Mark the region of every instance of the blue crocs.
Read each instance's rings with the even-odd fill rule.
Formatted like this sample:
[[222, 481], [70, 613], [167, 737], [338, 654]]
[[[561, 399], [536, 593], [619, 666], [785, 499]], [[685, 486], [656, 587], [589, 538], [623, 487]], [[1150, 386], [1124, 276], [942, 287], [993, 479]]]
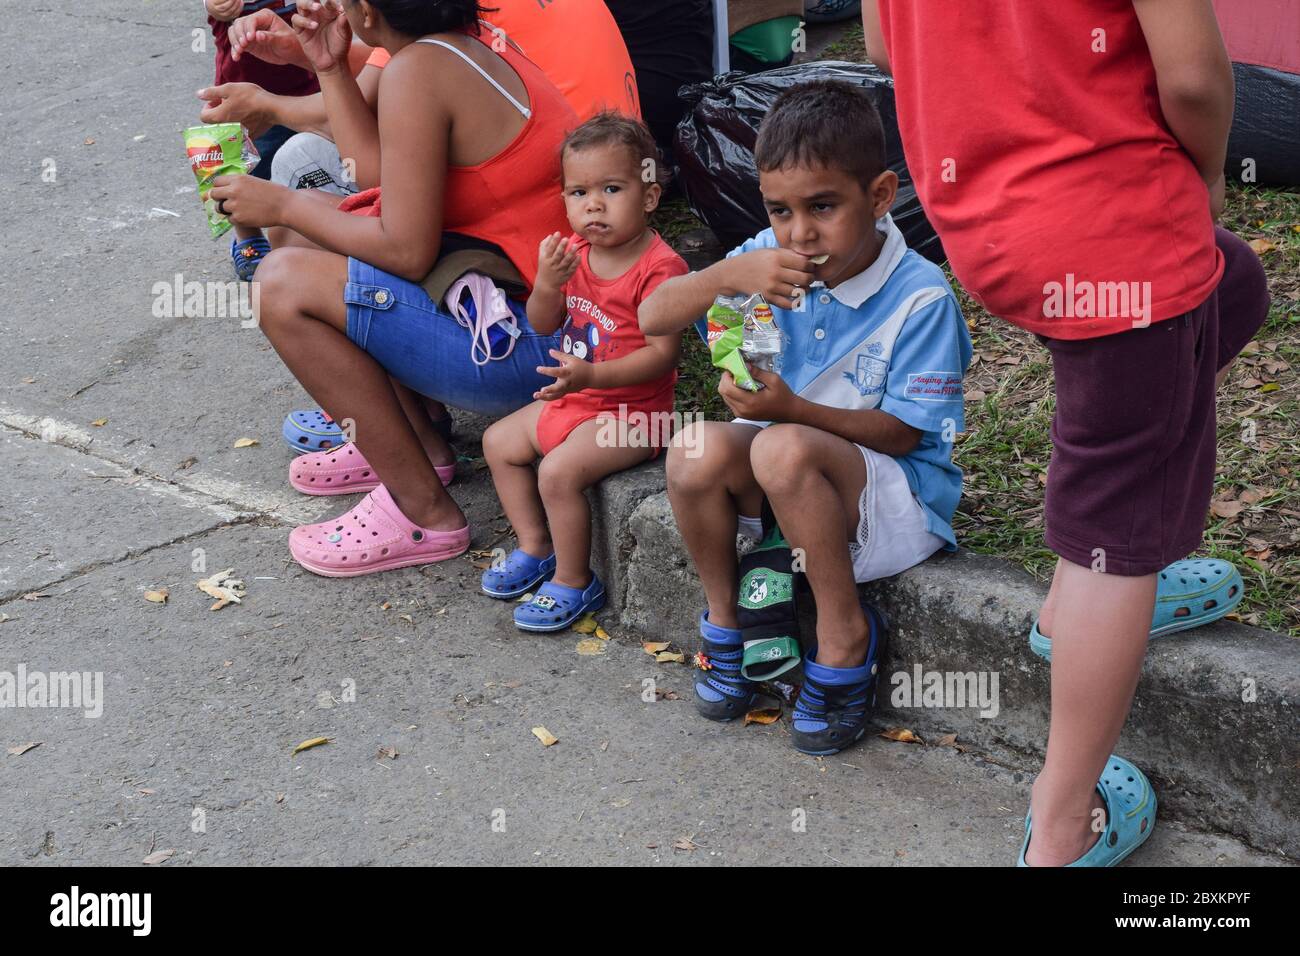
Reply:
[[289, 414], [284, 421], [282, 428], [282, 438], [298, 455], [321, 451], [328, 451], [347, 443], [347, 439], [339, 425], [322, 410], [296, 411]]
[[[1098, 841], [1077, 860], [1066, 865], [1070, 867], [1114, 867], [1129, 856], [1149, 838], [1156, 822], [1157, 797], [1145, 774], [1130, 762], [1111, 754], [1097, 786], [1106, 808], [1106, 826]], [[1026, 814], [1025, 835], [1017, 862], [1017, 867], [1026, 867], [1025, 855], [1031, 838], [1031, 817]]]
[[261, 235], [242, 240], [236, 240], [232, 239], [231, 254], [234, 270], [239, 280], [246, 281], [252, 281], [257, 267], [263, 259], [272, 250], [269, 241]]
[[[286, 418], [282, 427], [282, 435], [286, 443], [298, 454], [329, 450], [346, 444], [348, 440], [341, 427], [321, 409], [291, 412]], [[433, 427], [444, 440], [451, 442], [454, 424], [453, 419], [449, 416], [433, 421]]]
[[794, 706], [792, 717], [792, 741], [796, 749], [807, 754], [821, 756], [833, 754], [848, 747], [865, 735], [868, 715], [875, 704], [879, 665], [885, 641], [887, 621], [873, 606], [863, 603], [870, 630], [870, 642], [864, 664], [854, 668], [831, 668], [815, 662], [815, 648], [808, 651], [804, 663], [804, 684]]
[[[1154, 638], [1204, 625], [1224, 617], [1239, 605], [1244, 595], [1244, 585], [1239, 572], [1230, 563], [1217, 559], [1191, 559], [1172, 563], [1159, 573], [1156, 600], [1150, 637]], [[1051, 638], [1042, 635], [1035, 620], [1029, 639], [1031, 650], [1040, 657], [1051, 660]]]
[[752, 706], [758, 694], [757, 684], [741, 675], [744, 649], [741, 630], [716, 626], [708, 621], [707, 610], [700, 615], [699, 630], [702, 640], [702, 650], [696, 657], [697, 674], [695, 680], [696, 707], [701, 715], [713, 721], [728, 721], [744, 715]]
[[604, 587], [593, 571], [590, 584], [582, 590], [558, 584], [551, 579], [542, 584], [533, 600], [516, 608], [513, 615], [516, 626], [524, 630], [535, 632], [554, 632], [566, 629], [586, 613], [596, 611], [604, 606], [606, 596]]
[[544, 558], [537, 558], [519, 549], [515, 549], [499, 566], [493, 566], [484, 572], [481, 583], [481, 591], [492, 598], [510, 599], [519, 597], [550, 578], [555, 571], [556, 561], [554, 553]]

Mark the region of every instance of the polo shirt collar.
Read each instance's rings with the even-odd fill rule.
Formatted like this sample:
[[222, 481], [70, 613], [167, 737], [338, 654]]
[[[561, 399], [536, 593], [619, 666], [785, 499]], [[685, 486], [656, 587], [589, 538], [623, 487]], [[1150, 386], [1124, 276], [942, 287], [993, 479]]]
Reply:
[[887, 214], [876, 222], [876, 230], [885, 235], [885, 242], [876, 260], [862, 272], [843, 281], [834, 288], [828, 290], [838, 301], [852, 309], [859, 309], [865, 301], [881, 289], [900, 262], [907, 250], [907, 245], [901, 232], [894, 223], [891, 215]]

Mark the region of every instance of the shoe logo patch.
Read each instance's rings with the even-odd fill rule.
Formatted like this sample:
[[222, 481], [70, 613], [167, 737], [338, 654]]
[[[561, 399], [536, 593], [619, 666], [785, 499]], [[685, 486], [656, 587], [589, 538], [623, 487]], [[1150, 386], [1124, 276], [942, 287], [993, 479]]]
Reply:
[[790, 575], [776, 573], [768, 569], [757, 568], [747, 573], [740, 583], [740, 606], [753, 610], [787, 602], [792, 599], [792, 579]]
[[555, 607], [556, 601], [554, 597], [547, 595], [540, 595], [534, 598], [533, 604], [538, 607], [544, 610], [549, 610]]

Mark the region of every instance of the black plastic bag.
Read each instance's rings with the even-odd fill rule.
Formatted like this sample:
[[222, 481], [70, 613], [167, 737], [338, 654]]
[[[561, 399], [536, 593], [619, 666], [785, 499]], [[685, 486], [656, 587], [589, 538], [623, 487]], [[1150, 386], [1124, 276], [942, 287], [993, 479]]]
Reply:
[[781, 92], [794, 85], [816, 79], [837, 79], [851, 82], [865, 89], [880, 113], [885, 135], [887, 165], [900, 176], [900, 189], [891, 214], [910, 247], [938, 264], [946, 259], [938, 238], [924, 215], [905, 164], [897, 123], [892, 80], [870, 65], [822, 60], [749, 75], [733, 72], [701, 84], [684, 87], [679, 94], [692, 108], [677, 126], [675, 145], [678, 180], [694, 213], [710, 227], [728, 250], [770, 226], [761, 200], [754, 151], [759, 124]]
[[1225, 172], [1230, 181], [1243, 181], [1243, 174], [1249, 172], [1253, 178], [1244, 181], [1273, 186], [1300, 186], [1300, 75], [1263, 67], [1233, 63], [1236, 86], [1236, 101]]

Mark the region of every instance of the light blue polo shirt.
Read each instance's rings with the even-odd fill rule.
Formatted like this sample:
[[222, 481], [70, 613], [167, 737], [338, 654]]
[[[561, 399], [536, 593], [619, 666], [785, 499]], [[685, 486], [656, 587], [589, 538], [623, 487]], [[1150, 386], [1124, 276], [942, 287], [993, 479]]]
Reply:
[[[950, 551], [957, 546], [951, 522], [961, 494], [962, 473], [952, 460], [953, 436], [964, 429], [962, 380], [972, 356], [970, 336], [958, 302], [941, 269], [909, 248], [889, 215], [876, 223], [886, 240], [877, 260], [863, 272], [829, 289], [817, 282], [805, 295], [802, 312], [773, 308], [774, 317], [784, 336], [784, 349], [777, 370], [792, 391], [810, 401], [836, 408], [855, 409], [879, 408], [924, 433], [917, 447], [906, 456], [896, 458], [926, 515], [926, 529], [944, 539]], [[753, 250], [779, 246], [770, 228], [728, 253], [728, 258]]]

